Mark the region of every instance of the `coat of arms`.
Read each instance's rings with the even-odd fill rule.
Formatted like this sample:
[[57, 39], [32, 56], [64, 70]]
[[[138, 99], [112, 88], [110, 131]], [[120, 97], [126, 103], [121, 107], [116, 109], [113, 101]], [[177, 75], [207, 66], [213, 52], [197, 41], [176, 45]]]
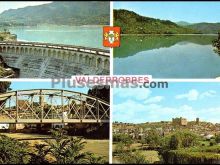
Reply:
[[119, 47], [120, 45], [120, 27], [114, 27], [107, 26], [103, 27], [103, 46], [106, 47]]

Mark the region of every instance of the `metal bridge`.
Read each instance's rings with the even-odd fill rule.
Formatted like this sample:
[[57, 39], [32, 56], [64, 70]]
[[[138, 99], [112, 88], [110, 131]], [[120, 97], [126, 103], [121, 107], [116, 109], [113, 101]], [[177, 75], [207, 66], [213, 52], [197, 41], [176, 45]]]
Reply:
[[81, 93], [72, 91], [52, 89], [34, 89], [30, 90], [23, 90], [13, 91], [1, 94], [0, 95], [0, 123], [18, 124], [27, 123], [31, 124], [32, 123], [109, 123], [110, 115], [110, 107], [108, 103], [98, 98]]

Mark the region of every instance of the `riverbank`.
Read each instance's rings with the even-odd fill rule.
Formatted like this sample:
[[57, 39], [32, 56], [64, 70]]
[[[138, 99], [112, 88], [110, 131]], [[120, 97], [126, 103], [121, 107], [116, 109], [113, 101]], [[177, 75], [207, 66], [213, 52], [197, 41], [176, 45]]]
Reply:
[[0, 53], [0, 78], [15, 78], [19, 77], [19, 69], [13, 68], [8, 66], [5, 62]]
[[[18, 77], [19, 72], [20, 71], [15, 68], [9, 67], [5, 62], [1, 55], [1, 49], [0, 51], [0, 78], [14, 78]], [[11, 33], [5, 29], [4, 28], [4, 32], [0, 32], [0, 42], [3, 41], [16, 41], [17, 39], [17, 35]]]

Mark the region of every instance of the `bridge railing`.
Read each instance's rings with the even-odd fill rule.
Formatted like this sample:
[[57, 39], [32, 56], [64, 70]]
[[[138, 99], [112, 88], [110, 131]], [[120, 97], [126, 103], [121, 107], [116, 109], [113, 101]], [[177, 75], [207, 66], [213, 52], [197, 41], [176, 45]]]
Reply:
[[45, 43], [35, 42], [30, 42], [14, 41], [10, 41], [4, 42], [6, 41], [2, 41], [1, 40], [0, 45], [11, 46], [26, 46], [35, 47], [48, 48], [59, 49], [72, 51], [76, 51], [86, 53], [95, 54], [103, 56], [110, 56], [110, 51], [108, 50], [96, 48], [85, 47], [81, 46], [68, 45], [60, 44]]

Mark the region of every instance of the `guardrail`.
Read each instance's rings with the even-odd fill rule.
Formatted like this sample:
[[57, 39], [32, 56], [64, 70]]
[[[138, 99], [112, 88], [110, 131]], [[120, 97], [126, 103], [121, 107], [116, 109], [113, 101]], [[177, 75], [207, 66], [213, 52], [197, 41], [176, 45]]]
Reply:
[[92, 48], [80, 46], [69, 45], [59, 44], [46, 43], [34, 42], [23, 42], [19, 41], [13, 42], [15, 41], [9, 41], [5, 42], [1, 41], [0, 44], [0, 45], [11, 46], [26, 46], [46, 48], [60, 49], [64, 50], [75, 51], [86, 53], [95, 54], [103, 56], [110, 56], [110, 52], [111, 51], [102, 49], [96, 48]]

